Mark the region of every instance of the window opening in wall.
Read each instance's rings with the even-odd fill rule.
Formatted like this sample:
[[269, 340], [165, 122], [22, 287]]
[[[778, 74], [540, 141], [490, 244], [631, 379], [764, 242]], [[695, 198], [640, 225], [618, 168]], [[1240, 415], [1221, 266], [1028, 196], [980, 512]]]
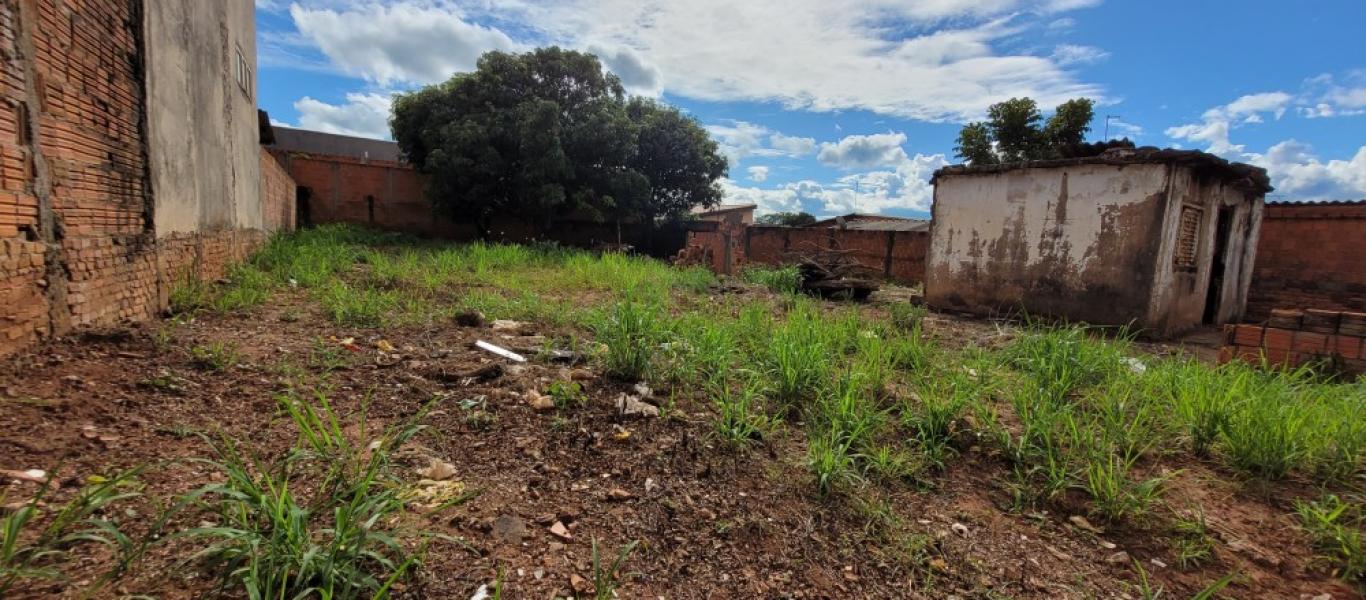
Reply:
[[1181, 210], [1174, 261], [1174, 269], [1196, 271], [1200, 228], [1203, 215], [1203, 208], [1182, 205]]
[[247, 97], [250, 98], [252, 93], [251, 87], [252, 77], [251, 68], [239, 46], [236, 51], [236, 63], [235, 68], [236, 80], [239, 86]]

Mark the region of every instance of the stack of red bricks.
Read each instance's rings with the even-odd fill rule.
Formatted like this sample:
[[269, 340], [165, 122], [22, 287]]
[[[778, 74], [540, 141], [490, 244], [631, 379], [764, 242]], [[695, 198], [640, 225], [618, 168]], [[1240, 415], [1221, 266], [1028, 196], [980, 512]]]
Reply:
[[1238, 359], [1258, 364], [1264, 359], [1270, 365], [1299, 366], [1307, 363], [1327, 361], [1348, 373], [1366, 373], [1366, 313], [1341, 311], [1278, 309], [1272, 311], [1269, 319], [1264, 324], [1243, 324], [1225, 326], [1225, 345], [1220, 354], [1220, 363]]

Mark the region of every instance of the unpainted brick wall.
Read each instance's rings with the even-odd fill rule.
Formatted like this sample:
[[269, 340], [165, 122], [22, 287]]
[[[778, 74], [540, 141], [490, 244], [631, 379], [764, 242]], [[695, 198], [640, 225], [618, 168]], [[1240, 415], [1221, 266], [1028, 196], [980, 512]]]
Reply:
[[748, 262], [774, 265], [794, 262], [794, 256], [820, 249], [836, 248], [851, 252], [851, 257], [861, 265], [892, 280], [907, 284], [923, 283], [925, 271], [925, 260], [928, 247], [928, 232], [876, 231], [817, 227], [797, 228], [766, 226], [751, 226], [746, 230], [743, 257]]
[[1366, 239], [1366, 202], [1349, 203], [1268, 203], [1264, 212], [1249, 299], [1246, 320], [1257, 321], [1264, 319], [1276, 308], [1304, 308], [1366, 312], [1366, 261], [1361, 258], [1362, 241]]
[[260, 151], [261, 175], [260, 195], [263, 215], [263, 228], [267, 231], [288, 231], [295, 229], [296, 211], [295, 205], [296, 183], [271, 152], [262, 147]]
[[1266, 323], [1225, 325], [1225, 343], [1219, 355], [1220, 363], [1238, 359], [1256, 365], [1264, 364], [1293, 367], [1311, 363], [1326, 364], [1348, 374], [1366, 374], [1366, 314], [1347, 311], [1328, 311], [1313, 309], [1307, 311], [1275, 309]]
[[0, 297], [0, 356], [10, 354], [38, 340], [81, 326], [103, 326], [151, 317], [166, 306], [170, 286], [182, 275], [217, 277], [265, 237], [261, 231], [211, 231], [157, 239], [154, 232], [146, 158], [140, 2], [121, 0], [4, 0], [0, 2], [0, 60], [4, 63], [3, 92], [6, 103], [0, 111]]

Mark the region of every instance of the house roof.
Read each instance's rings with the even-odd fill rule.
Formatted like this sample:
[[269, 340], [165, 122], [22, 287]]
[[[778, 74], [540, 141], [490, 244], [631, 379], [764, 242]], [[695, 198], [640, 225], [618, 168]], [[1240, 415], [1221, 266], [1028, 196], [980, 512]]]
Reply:
[[397, 142], [277, 126], [273, 126], [275, 142], [269, 147], [287, 151], [321, 155], [340, 156], [364, 159], [397, 162], [401, 159]]
[[1163, 149], [1152, 147], [1113, 148], [1094, 156], [985, 165], [954, 165], [937, 169], [930, 181], [935, 184], [941, 177], [995, 173], [1036, 168], [1054, 168], [1084, 165], [1171, 164], [1181, 165], [1263, 194], [1273, 190], [1265, 169], [1242, 163], [1228, 161], [1215, 155], [1195, 150]]

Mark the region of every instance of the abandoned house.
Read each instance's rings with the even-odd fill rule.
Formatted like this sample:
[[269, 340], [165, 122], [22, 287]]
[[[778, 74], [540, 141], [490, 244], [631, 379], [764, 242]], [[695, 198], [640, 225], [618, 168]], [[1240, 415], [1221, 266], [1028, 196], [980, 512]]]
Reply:
[[1, 153], [0, 212], [0, 355], [9, 354], [32, 342], [85, 326], [106, 326], [149, 318], [167, 306], [171, 288], [184, 278], [218, 279], [230, 263], [243, 259], [270, 231], [292, 227], [293, 183], [260, 145], [261, 131], [256, 104], [254, 4], [247, 0], [220, 2], [166, 2], [115, 0], [33, 0], [0, 4], [0, 56], [5, 64], [4, 94], [7, 110], [0, 111]]
[[930, 243], [926, 268], [925, 298], [935, 308], [983, 315], [1021, 313], [1103, 325], [1130, 326], [1153, 336], [1169, 336], [1203, 325], [1240, 321], [1245, 309], [1266, 192], [1271, 189], [1264, 169], [1227, 161], [1203, 152], [1141, 148], [1110, 150], [1098, 156], [1000, 165], [950, 166], [936, 172]]

